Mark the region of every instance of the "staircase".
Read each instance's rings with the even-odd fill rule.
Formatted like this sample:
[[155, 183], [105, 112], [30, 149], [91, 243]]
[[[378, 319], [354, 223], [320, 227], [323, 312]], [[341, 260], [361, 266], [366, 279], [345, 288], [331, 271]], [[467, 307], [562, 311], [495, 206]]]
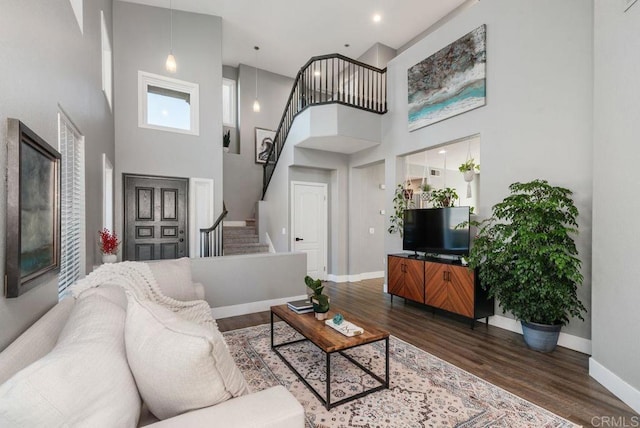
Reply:
[[258, 234], [257, 236], [255, 225], [255, 220], [246, 220], [246, 226], [223, 226], [223, 239], [224, 255], [252, 254], [255, 253], [265, 253], [269, 252], [269, 246], [266, 244], [260, 244]]

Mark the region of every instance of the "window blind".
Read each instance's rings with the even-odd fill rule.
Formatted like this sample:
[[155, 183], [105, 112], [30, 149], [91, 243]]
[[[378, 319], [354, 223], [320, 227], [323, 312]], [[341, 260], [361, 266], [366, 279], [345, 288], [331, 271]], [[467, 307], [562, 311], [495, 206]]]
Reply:
[[66, 289], [78, 279], [85, 275], [85, 249], [86, 245], [85, 232], [85, 190], [84, 139], [70, 121], [63, 114], [59, 114], [59, 148], [61, 155], [61, 265], [58, 288], [58, 292], [60, 299], [64, 294]]

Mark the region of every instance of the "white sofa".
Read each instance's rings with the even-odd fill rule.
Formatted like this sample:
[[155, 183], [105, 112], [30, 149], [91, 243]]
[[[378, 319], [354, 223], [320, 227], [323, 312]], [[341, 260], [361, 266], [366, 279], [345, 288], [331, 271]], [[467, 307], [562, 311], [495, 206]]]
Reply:
[[[283, 428], [304, 426], [304, 410], [298, 401], [282, 386], [276, 386], [265, 390], [235, 397], [215, 405], [196, 409], [160, 421], [149, 411], [143, 402], [140, 414], [135, 418], [137, 426], [170, 427], [199, 427], [209, 426], [232, 427], [273, 427]], [[57, 304], [5, 349], [0, 354], [0, 392], [4, 383], [23, 369], [28, 371], [30, 365], [37, 365], [38, 361], [47, 357], [59, 342], [59, 338], [77, 303], [73, 297], [67, 297]], [[53, 424], [60, 426], [96, 426], [95, 420], [83, 419]], [[192, 289], [177, 290], [178, 293], [194, 294], [200, 299], [204, 299], [204, 291], [201, 285], [192, 284]], [[6, 408], [17, 403], [1, 403], [7, 399], [0, 394], [0, 422]], [[60, 385], [67, 390], [63, 392], [68, 394], [69, 385]], [[33, 395], [28, 388], [23, 395]], [[167, 348], [166, 353], [173, 352]], [[123, 391], [122, 398], [127, 395]], [[65, 374], [60, 373], [63, 379]]]

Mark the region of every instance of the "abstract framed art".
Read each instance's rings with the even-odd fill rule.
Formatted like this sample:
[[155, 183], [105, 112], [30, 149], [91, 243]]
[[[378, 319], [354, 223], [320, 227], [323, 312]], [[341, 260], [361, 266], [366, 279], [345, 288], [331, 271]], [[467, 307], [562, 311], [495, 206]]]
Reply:
[[7, 230], [6, 253], [6, 272], [5, 293], [6, 297], [17, 297], [29, 290], [55, 277], [60, 270], [60, 154], [18, 119], [8, 119], [7, 158], [7, 211], [6, 220]]
[[486, 97], [486, 25], [482, 25], [434, 54], [408, 69], [408, 122], [409, 132], [460, 114], [485, 105]]
[[275, 135], [275, 131], [260, 128], [256, 128], [255, 153], [256, 155], [255, 162], [260, 164], [264, 164], [266, 163], [272, 147], [273, 147]]

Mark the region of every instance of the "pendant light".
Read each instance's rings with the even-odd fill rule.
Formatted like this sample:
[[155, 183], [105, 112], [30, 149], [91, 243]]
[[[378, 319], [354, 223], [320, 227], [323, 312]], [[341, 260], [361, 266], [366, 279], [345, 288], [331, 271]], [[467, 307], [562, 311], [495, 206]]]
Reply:
[[172, 52], [172, 35], [173, 31], [172, 18], [172, 4], [171, 0], [170, 1], [170, 51], [167, 57], [165, 65], [166, 70], [170, 73], [176, 73], [177, 69], [177, 64], [174, 56]]
[[255, 77], [256, 78], [255, 89], [255, 100], [253, 104], [253, 111], [257, 113], [260, 112], [260, 104], [258, 100], [258, 73], [257, 60], [257, 56], [259, 48], [258, 46], [254, 46], [255, 54], [256, 58]]

